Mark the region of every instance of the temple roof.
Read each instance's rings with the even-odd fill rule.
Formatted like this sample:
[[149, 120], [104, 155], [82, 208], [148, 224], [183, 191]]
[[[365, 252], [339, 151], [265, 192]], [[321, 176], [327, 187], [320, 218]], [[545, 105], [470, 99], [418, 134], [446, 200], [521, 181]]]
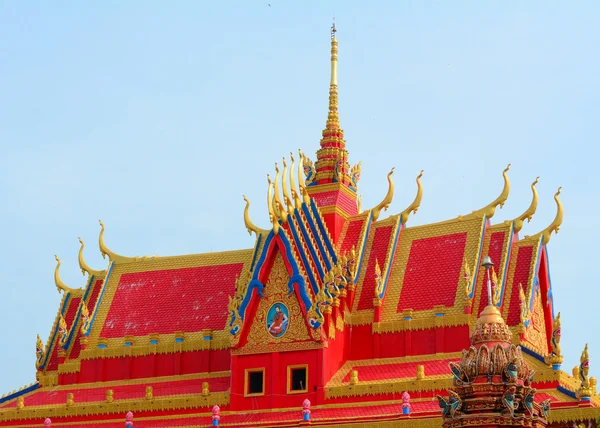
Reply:
[[[414, 201], [403, 211], [383, 217], [396, 192], [391, 168], [380, 204], [363, 211], [357, 191], [361, 165], [348, 169], [346, 144], [338, 116], [337, 41], [333, 32], [329, 113], [315, 164], [303, 153], [275, 165], [274, 179], [266, 178], [270, 228], [261, 229], [250, 220], [250, 201], [244, 197], [243, 225], [255, 239], [253, 248], [223, 252], [162, 257], [127, 257], [110, 250], [104, 241], [105, 225], [100, 221], [99, 249], [109, 259], [105, 270], [94, 270], [84, 262], [82, 240], [78, 264], [87, 278], [83, 289], [70, 288], [60, 279], [60, 258], [53, 278], [62, 298], [48, 342], [37, 341], [37, 383], [0, 399], [0, 421], [15, 425], [48, 415], [57, 418], [52, 427], [84, 421], [87, 426], [123, 426], [115, 415], [134, 409], [145, 426], [203, 426], [211, 415], [206, 409], [214, 404], [222, 406], [223, 426], [296, 426], [300, 410], [283, 408], [266, 411], [230, 408], [237, 372], [240, 357], [302, 349], [322, 351], [332, 366], [322, 380], [323, 402], [313, 407], [313, 423], [395, 421], [401, 426], [430, 426], [440, 418], [432, 395], [452, 385], [448, 363], [460, 361], [461, 351], [479, 314], [488, 303], [486, 283], [494, 285], [493, 304], [502, 315], [530, 365], [537, 371], [538, 401], [549, 399], [559, 408], [577, 409], [581, 380], [551, 367], [550, 355], [556, 353], [561, 329], [554, 314], [547, 249], [551, 234], [559, 230], [564, 212], [556, 192], [557, 213], [554, 222], [537, 234], [521, 239], [518, 234], [537, 209], [538, 193], [532, 183], [533, 201], [518, 218], [492, 224], [492, 219], [510, 196], [509, 165], [502, 171], [503, 185], [488, 204], [467, 214], [429, 225], [408, 226], [409, 215], [417, 213], [424, 193], [419, 173]], [[296, 336], [288, 335], [287, 342], [270, 343], [265, 337], [264, 315], [275, 298], [290, 302]], [[188, 359], [178, 364], [176, 377], [163, 374], [157, 355], [186, 354]], [[158, 368], [151, 377], [136, 371], [112, 370], [125, 367], [136, 359]], [[402, 419], [401, 392], [413, 393], [413, 419]], [[495, 263], [490, 277], [481, 266], [485, 255]], [[422, 334], [409, 349], [406, 332]], [[253, 320], [259, 320], [261, 331], [252, 339]], [[592, 396], [591, 407], [600, 406], [600, 396]], [[102, 382], [88, 382], [101, 371]], [[446, 328], [453, 340], [442, 337]]]

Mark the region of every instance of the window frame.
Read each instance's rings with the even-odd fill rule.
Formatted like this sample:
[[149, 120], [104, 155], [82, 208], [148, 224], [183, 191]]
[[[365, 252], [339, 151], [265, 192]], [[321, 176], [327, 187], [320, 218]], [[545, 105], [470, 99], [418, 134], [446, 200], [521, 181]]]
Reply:
[[[265, 388], [266, 382], [265, 368], [263, 367], [261, 368], [257, 368], [245, 369], [244, 382], [244, 397], [250, 397], [265, 396]], [[249, 389], [250, 385], [249, 378], [251, 373], [262, 373], [262, 392], [258, 393], [249, 393]]]
[[[301, 364], [299, 365], [293, 365], [287, 366], [287, 394], [296, 394], [307, 393], [308, 389], [309, 371], [308, 364]], [[292, 371], [296, 369], [305, 369], [305, 388], [301, 390], [292, 390]]]

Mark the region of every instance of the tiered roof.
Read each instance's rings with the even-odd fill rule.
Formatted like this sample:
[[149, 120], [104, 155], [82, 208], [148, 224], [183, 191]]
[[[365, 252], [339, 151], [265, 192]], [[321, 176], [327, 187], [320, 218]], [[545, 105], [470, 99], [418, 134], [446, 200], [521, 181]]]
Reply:
[[[274, 180], [268, 179], [269, 230], [259, 228], [250, 220], [250, 203], [245, 197], [244, 225], [256, 238], [254, 248], [236, 251], [168, 257], [125, 257], [110, 250], [104, 242], [104, 224], [100, 226], [99, 249], [109, 260], [105, 270], [95, 271], [84, 262], [82, 244], [78, 262], [88, 278], [84, 289], [71, 289], [61, 281], [58, 262], [54, 281], [63, 297], [47, 344], [38, 343], [37, 383], [0, 399], [0, 422], [8, 426], [36, 426], [50, 416], [54, 426], [83, 422], [88, 426], [122, 426], [120, 416], [131, 409], [145, 426], [194, 426], [208, 424], [213, 404], [221, 406], [221, 426], [294, 426], [300, 418], [301, 406], [258, 410], [236, 396], [234, 382], [243, 374], [236, 371], [241, 356], [312, 351], [324, 370], [315, 387], [312, 411], [313, 425], [359, 423], [419, 427], [440, 426], [440, 416], [433, 396], [452, 385], [447, 363], [460, 361], [460, 351], [469, 346], [469, 334], [488, 298], [484, 290], [488, 278], [480, 267], [485, 254], [494, 261], [494, 305], [498, 308], [536, 374], [537, 399], [552, 401], [551, 422], [600, 415], [600, 397], [592, 393], [589, 401], [581, 400], [584, 382], [593, 390], [586, 373], [582, 379], [551, 367], [559, 358], [560, 327], [555, 320], [547, 250], [551, 233], [559, 229], [564, 211], [556, 192], [557, 218], [539, 234], [519, 239], [521, 227], [536, 211], [538, 194], [532, 183], [533, 201], [520, 217], [492, 225], [491, 220], [509, 197], [508, 166], [503, 172], [503, 187], [498, 197], [481, 209], [447, 221], [415, 227], [407, 226], [409, 216], [418, 210], [423, 194], [420, 172], [415, 199], [404, 211], [381, 219], [394, 195], [393, 169], [388, 175], [388, 191], [379, 205], [363, 211], [356, 197], [360, 167], [350, 169], [337, 111], [337, 40], [332, 39], [332, 74], [329, 113], [315, 167], [304, 153], [277, 167]], [[293, 330], [284, 342], [266, 342], [261, 311], [275, 298], [288, 299], [295, 315]], [[411, 416], [402, 415], [400, 393], [411, 393]]]

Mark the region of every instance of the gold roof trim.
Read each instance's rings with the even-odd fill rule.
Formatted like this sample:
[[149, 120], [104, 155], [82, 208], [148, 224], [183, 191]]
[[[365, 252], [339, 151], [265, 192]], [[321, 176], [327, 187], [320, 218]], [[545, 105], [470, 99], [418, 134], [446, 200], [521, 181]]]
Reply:
[[272, 201], [273, 207], [274, 212], [276, 216], [276, 218], [280, 219], [283, 223], [286, 223], [288, 214], [287, 213], [286, 208], [282, 202], [279, 187], [280, 171], [277, 163], [275, 163], [276, 176], [275, 176], [273, 197]]
[[263, 230], [257, 227], [251, 220], [249, 214], [250, 200], [244, 195], [243, 194], [243, 198], [246, 203], [246, 205], [244, 211], [244, 223], [247, 230], [250, 235], [251, 235], [253, 231], [257, 236], [263, 231]]
[[84, 241], [79, 237], [79, 241], [81, 245], [79, 252], [78, 258], [79, 266], [81, 270], [83, 275], [87, 272], [89, 276], [103, 276], [106, 272], [106, 270], [95, 270], [89, 267], [85, 261], [83, 255], [84, 245], [85, 247]]
[[407, 223], [409, 215], [412, 213], [416, 213], [420, 205], [422, 198], [423, 191], [422, 189], [421, 178], [425, 170], [421, 170], [420, 174], [417, 176], [416, 180], [418, 189], [414, 201], [400, 214], [401, 220], [401, 224], [405, 225]]
[[306, 181], [303, 173], [305, 165], [307, 158], [305, 154], [299, 149], [299, 154], [300, 158], [299, 162], [298, 173], [299, 186], [302, 198], [304, 203], [308, 205], [310, 204], [310, 197], [307, 191], [306, 185]]
[[389, 206], [393, 199], [394, 193], [394, 184], [392, 178], [395, 168], [391, 168], [393, 169], [387, 175], [389, 186], [388, 184], [388, 189], [387, 193], [382, 201], [377, 206], [372, 209], [372, 216], [374, 222], [379, 218], [382, 210], [388, 210]]
[[530, 205], [525, 212], [518, 217], [514, 221], [513, 219], [514, 231], [515, 233], [520, 231], [524, 225], [524, 221], [530, 222], [532, 218], [536, 211], [538, 203], [538, 193], [535, 187], [539, 180], [539, 177], [536, 177], [535, 181], [531, 185], [533, 196], [532, 201]]
[[[294, 173], [295, 175], [295, 160], [292, 153], [290, 152], [291, 165], [290, 168], [290, 183], [291, 193], [296, 209], [300, 210], [302, 205], [302, 201], [299, 195], [295, 182]], [[300, 181], [302, 178], [301, 176], [302, 172], [302, 162], [299, 163], [298, 174]]]
[[491, 203], [484, 207], [469, 214], [460, 218], [464, 219], [477, 218], [487, 217], [488, 219], [493, 217], [498, 206], [503, 207], [505, 202], [508, 198], [510, 191], [510, 182], [507, 173], [510, 168], [511, 164], [508, 164], [503, 172], [504, 184], [503, 189], [500, 195]]
[[532, 236], [525, 236], [525, 239], [534, 241], [543, 236], [543, 243], [546, 244], [551, 241], [550, 240], [552, 232], [558, 233], [563, 220], [563, 207], [561, 202], [558, 197], [562, 191], [560, 186], [554, 196], [555, 201], [557, 206], [557, 212], [553, 221], [547, 228], [540, 232]]
[[[287, 209], [287, 212], [291, 214], [294, 210], [293, 200], [288, 188], [287, 180], [288, 174], [288, 170], [287, 163], [285, 158], [286, 157], [282, 158], [283, 165], [282, 186], [282, 190], [284, 198], [284, 205]], [[290, 171], [292, 169], [290, 166]]]
[[267, 203], [269, 215], [269, 218], [272, 224], [274, 233], [277, 234], [279, 230], [280, 226], [278, 222], [278, 219], [275, 214], [274, 207], [272, 192], [273, 188], [273, 182], [272, 182], [269, 174], [267, 174], [268, 186], [267, 199]]
[[59, 271], [61, 265], [61, 261], [57, 255], [55, 255], [55, 258], [57, 262], [57, 266], [56, 266], [54, 274], [54, 278], [55, 284], [59, 293], [62, 291], [65, 293], [71, 293], [75, 291], [75, 289], [73, 289], [65, 285], [63, 281], [61, 279]]
[[130, 263], [138, 260], [140, 257], [127, 257], [119, 255], [111, 251], [105, 244], [104, 239], [104, 235], [105, 227], [102, 221], [103, 220], [99, 220], [100, 226], [101, 224], [101, 229], [99, 237], [99, 245], [100, 251], [104, 259], [107, 255], [109, 258], [109, 260], [117, 264], [126, 263]]

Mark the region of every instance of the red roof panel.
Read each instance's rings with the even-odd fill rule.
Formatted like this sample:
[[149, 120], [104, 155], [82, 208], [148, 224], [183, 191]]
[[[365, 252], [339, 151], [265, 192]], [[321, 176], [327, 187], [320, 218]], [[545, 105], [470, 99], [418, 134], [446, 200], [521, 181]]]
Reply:
[[[230, 380], [229, 376], [221, 378], [210, 378], [164, 382], [160, 382], [160, 379], [149, 379], [148, 383], [116, 386], [103, 386], [101, 383], [94, 387], [66, 389], [47, 389], [39, 390], [31, 394], [24, 397], [24, 404], [27, 406], [33, 406], [57, 404], [62, 404], [66, 403], [67, 393], [74, 393], [74, 402], [97, 402], [106, 400], [106, 390], [113, 390], [115, 400], [140, 398], [144, 398], [147, 385], [153, 387], [153, 397], [187, 394], [197, 394], [202, 392], [202, 383], [207, 381], [211, 392], [221, 392], [229, 390]], [[4, 406], [8, 408], [16, 406], [16, 399]]]
[[459, 233], [415, 240], [412, 243], [397, 309], [397, 313], [409, 308], [416, 311], [432, 309], [437, 305], [442, 305], [453, 308], [457, 290], [457, 286], [461, 272], [467, 236], [467, 232]]
[[[81, 298], [78, 297], [70, 299], [66, 313], [64, 316], [68, 329], [70, 329], [73, 325], [73, 321], [75, 317], [80, 304]], [[50, 359], [46, 368], [47, 371], [58, 370], [58, 355], [60, 335], [57, 333], [55, 338], [55, 342]]]
[[362, 290], [360, 296], [360, 300], [357, 307], [357, 310], [363, 310], [373, 308], [373, 300], [375, 289], [375, 270], [376, 260], [377, 260], [381, 269], [383, 270], [385, 266], [389, 243], [393, 227], [392, 225], [388, 226], [378, 227], [375, 231], [370, 252], [369, 259], [362, 286]]
[[[426, 376], [439, 375], [447, 375], [451, 372], [448, 366], [448, 362], [460, 362], [460, 357], [451, 359], [428, 361], [410, 362], [395, 364], [382, 364], [364, 365], [356, 366], [352, 368], [358, 371], [360, 381], [370, 381], [392, 379], [409, 378], [414, 379], [416, 376], [416, 367], [423, 364]], [[343, 382], [349, 382], [350, 376], [350, 370], [345, 377]]]
[[[487, 253], [495, 264], [495, 269], [498, 274], [499, 271], [499, 264], [502, 260], [503, 246], [506, 234], [505, 232], [493, 232], [490, 237], [490, 241], [488, 251]], [[487, 279], [486, 275], [482, 275], [482, 280], [479, 287], [480, 299], [479, 307], [479, 311], [483, 310], [483, 309], [488, 303], [488, 297], [487, 292], [481, 292], [487, 289]]]
[[366, 220], [362, 218], [358, 220], [352, 220], [349, 222], [344, 240], [341, 246], [341, 254], [351, 250], [353, 246], [357, 246], [359, 241], [362, 229]]
[[240, 274], [244, 263], [235, 263], [223, 265], [132, 273], [122, 275], [101, 333], [102, 338], [116, 338], [126, 336], [145, 336], [152, 333], [167, 334], [177, 331], [196, 332], [208, 328], [215, 330], [222, 330], [226, 324], [228, 301], [228, 296], [233, 295], [235, 290], [236, 276]]
[[[101, 287], [103, 283], [103, 279], [95, 281], [93, 288], [87, 304], [88, 309], [91, 315], [94, 309]], [[82, 334], [79, 327], [73, 344], [69, 358], [73, 359], [78, 357], [80, 353], [81, 349], [80, 338]]]
[[506, 321], [508, 325], [516, 325], [520, 323], [520, 285], [521, 283], [526, 290], [529, 280], [533, 255], [533, 246], [519, 246], [518, 243], [515, 249], [517, 251], [516, 260], [516, 264], [512, 284], [511, 283], [512, 290], [508, 316]]

